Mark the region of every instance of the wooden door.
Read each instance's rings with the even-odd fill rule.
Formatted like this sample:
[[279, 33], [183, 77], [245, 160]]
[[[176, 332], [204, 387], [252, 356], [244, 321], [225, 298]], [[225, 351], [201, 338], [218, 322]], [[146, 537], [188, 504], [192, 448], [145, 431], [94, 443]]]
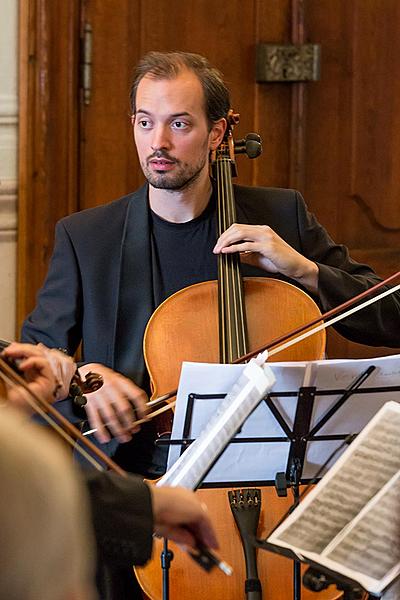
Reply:
[[[381, 277], [386, 277], [400, 269], [400, 129], [398, 125], [400, 110], [400, 65], [393, 59], [400, 47], [398, 24], [400, 20], [400, 4], [395, 0], [361, 0], [321, 2], [317, 0], [306, 0], [305, 5], [305, 18], [309, 38], [322, 43], [321, 81], [307, 87], [306, 118], [306, 146], [304, 166], [304, 193], [309, 205], [334, 238], [348, 246], [354, 259], [372, 265]], [[331, 356], [356, 358], [394, 353], [394, 350], [370, 348], [349, 342], [331, 331], [328, 348]]]
[[[264, 139], [264, 154], [255, 161], [239, 158], [239, 183], [300, 188], [309, 205], [334, 238], [347, 244], [356, 258], [370, 262], [382, 276], [397, 270], [400, 262], [399, 177], [400, 134], [396, 128], [400, 91], [395, 49], [400, 45], [396, 31], [400, 9], [396, 0], [245, 0], [119, 0], [72, 0], [68, 3], [48, 0], [21, 0], [21, 29], [30, 35], [21, 38], [21, 109], [26, 116], [21, 123], [21, 158], [19, 319], [33, 307], [35, 293], [44, 276], [52, 244], [52, 233], [56, 219], [70, 212], [107, 202], [135, 189], [143, 181], [133, 146], [128, 98], [133, 68], [140, 56], [148, 50], [186, 50], [206, 55], [224, 74], [232, 92], [233, 107], [241, 114], [238, 135], [256, 130]], [[310, 83], [255, 83], [256, 45], [262, 42], [284, 43], [307, 41], [322, 44], [321, 81]], [[87, 23], [92, 29], [91, 99], [86, 105], [79, 87], [80, 37]], [[335, 335], [330, 335], [329, 352], [331, 356], [363, 356], [386, 352], [352, 344]], [[34, 214], [35, 229], [29, 228]]]
[[256, 184], [259, 179], [272, 180], [279, 178], [284, 186], [288, 166], [289, 128], [287, 117], [290, 106], [290, 88], [283, 86], [268, 91], [255, 83], [255, 50], [257, 42], [266, 39], [290, 39], [290, 2], [273, 2], [209, 0], [194, 0], [183, 2], [179, 0], [128, 0], [119, 3], [119, 10], [115, 12], [115, 3], [110, 0], [85, 0], [83, 20], [91, 25], [93, 33], [93, 89], [91, 103], [82, 107], [81, 166], [81, 182], [80, 209], [108, 201], [134, 189], [142, 180], [132, 141], [128, 95], [134, 67], [140, 56], [150, 50], [168, 51], [177, 49], [203, 54], [224, 73], [232, 93], [233, 106], [241, 115], [239, 135], [262, 129], [266, 135], [285, 142], [268, 147], [265, 155], [256, 161], [239, 160], [240, 182]]

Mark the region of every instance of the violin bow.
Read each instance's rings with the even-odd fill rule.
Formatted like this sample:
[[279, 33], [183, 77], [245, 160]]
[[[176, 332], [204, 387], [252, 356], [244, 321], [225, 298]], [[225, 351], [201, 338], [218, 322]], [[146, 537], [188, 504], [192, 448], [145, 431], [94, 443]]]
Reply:
[[[267, 345], [250, 352], [233, 362], [236, 363], [242, 363], [259, 354], [268, 351], [268, 356], [272, 356], [318, 332], [341, 320], [394, 293], [400, 289], [400, 284], [399, 284], [356, 306], [353, 305], [362, 300], [386, 285], [400, 278], [400, 271], [399, 271], [365, 291], [307, 323], [285, 334], [274, 339]], [[324, 322], [312, 329], [308, 329], [322, 321]]]
[[[276, 338], [264, 346], [258, 348], [238, 358], [232, 364], [240, 364], [246, 362], [258, 354], [267, 353], [267, 356], [272, 356], [339, 321], [394, 293], [400, 289], [399, 284], [363, 302], [361, 301], [382, 288], [400, 278], [400, 270], [394, 274], [370, 288], [305, 324], [300, 326], [289, 332]], [[84, 436], [96, 432], [95, 428], [82, 434], [50, 404], [46, 403], [46, 408], [65, 429], [73, 431], [71, 436], [77, 441], [81, 441], [84, 445], [89, 444], [89, 449], [113, 470], [122, 471], [118, 466]], [[132, 427], [143, 423], [174, 407], [175, 400], [150, 413], [145, 418], [132, 422]], [[177, 395], [177, 388], [148, 402], [146, 406], [150, 407], [163, 403]], [[26, 383], [20, 377], [21, 385], [27, 389]], [[39, 406], [44, 401], [39, 399]], [[26, 390], [32, 395], [30, 389]], [[355, 306], [359, 301], [361, 303]]]
[[[82, 443], [86, 448], [86, 450], [78, 445], [76, 448], [81, 454], [85, 458], [97, 469], [101, 471], [105, 471], [104, 467], [99, 460], [106, 464], [110, 470], [123, 477], [128, 477], [127, 472], [122, 469], [89, 440], [85, 438], [77, 428], [73, 425], [48, 402], [39, 396], [31, 390], [25, 381], [8, 363], [4, 358], [0, 356], [0, 378], [11, 386], [15, 385], [20, 386], [28, 393], [26, 399], [28, 403], [34, 410], [38, 414], [66, 441], [73, 446], [78, 441]], [[194, 548], [186, 550], [193, 560], [199, 564], [204, 570], [208, 571], [216, 565], [227, 575], [231, 575], [231, 568], [213, 552], [207, 548], [200, 545]], [[97, 460], [90, 455], [88, 451], [92, 452], [96, 456]]]
[[[29, 387], [23, 377], [16, 372], [4, 358], [0, 356], [0, 377], [11, 386], [21, 386], [27, 393], [26, 400], [36, 413], [42, 417], [61, 437], [74, 447], [76, 442], [82, 443], [83, 448], [79, 445], [76, 446], [77, 451], [98, 470], [105, 470], [101, 463], [104, 463], [111, 470], [121, 476], [127, 476], [126, 472], [122, 469], [96, 446], [90, 440], [86, 439], [78, 429], [71, 423], [51, 404], [33, 392]], [[98, 460], [90, 455], [93, 454]]]
[[[264, 346], [258, 348], [236, 359], [232, 364], [240, 364], [246, 362], [258, 354], [267, 353], [267, 357], [276, 354], [290, 346], [295, 344], [325, 328], [347, 317], [397, 291], [400, 290], [400, 284], [399, 284], [356, 306], [354, 305], [387, 285], [392, 283], [400, 278], [400, 270], [384, 280], [376, 284], [370, 288], [330, 310], [309, 322], [296, 328], [285, 334], [276, 338]], [[177, 390], [173, 390], [151, 401], [154, 403], [164, 402], [177, 395]], [[172, 402], [168, 405], [173, 407], [176, 402]], [[314, 325], [318, 325], [311, 329]]]

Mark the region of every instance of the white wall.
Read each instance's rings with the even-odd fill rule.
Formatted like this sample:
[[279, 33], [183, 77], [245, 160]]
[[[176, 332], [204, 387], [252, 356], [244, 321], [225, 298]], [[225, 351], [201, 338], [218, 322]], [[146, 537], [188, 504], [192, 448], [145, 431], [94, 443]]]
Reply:
[[0, 338], [13, 340], [15, 336], [16, 272], [17, 183], [17, 142], [18, 112], [17, 89], [17, 68], [18, 46], [17, 0], [1, 0], [0, 17]]

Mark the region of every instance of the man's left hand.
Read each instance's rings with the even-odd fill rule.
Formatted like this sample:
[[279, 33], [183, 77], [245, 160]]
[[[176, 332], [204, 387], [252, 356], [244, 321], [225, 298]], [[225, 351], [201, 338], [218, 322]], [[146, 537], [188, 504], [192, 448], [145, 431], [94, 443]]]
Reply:
[[228, 254], [239, 252], [242, 261], [262, 269], [270, 273], [279, 273], [298, 282], [312, 293], [317, 294], [318, 290], [318, 280], [319, 270], [317, 264], [303, 256], [288, 244], [267, 225], [245, 225], [234, 223], [219, 238], [213, 251], [216, 254]]

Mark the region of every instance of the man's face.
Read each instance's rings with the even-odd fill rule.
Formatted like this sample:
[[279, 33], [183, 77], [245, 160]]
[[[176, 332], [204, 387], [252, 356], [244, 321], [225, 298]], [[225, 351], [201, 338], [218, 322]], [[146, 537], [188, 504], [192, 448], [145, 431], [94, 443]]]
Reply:
[[210, 132], [205, 112], [204, 95], [200, 81], [194, 73], [184, 69], [178, 76], [172, 79], [155, 79], [146, 75], [139, 83], [136, 98], [136, 112], [132, 119], [135, 141], [142, 170], [149, 183], [155, 188], [173, 190], [181, 190], [188, 186], [208, 170], [208, 158], [210, 149], [214, 149], [219, 143], [223, 133], [224, 125], [213, 126]]

